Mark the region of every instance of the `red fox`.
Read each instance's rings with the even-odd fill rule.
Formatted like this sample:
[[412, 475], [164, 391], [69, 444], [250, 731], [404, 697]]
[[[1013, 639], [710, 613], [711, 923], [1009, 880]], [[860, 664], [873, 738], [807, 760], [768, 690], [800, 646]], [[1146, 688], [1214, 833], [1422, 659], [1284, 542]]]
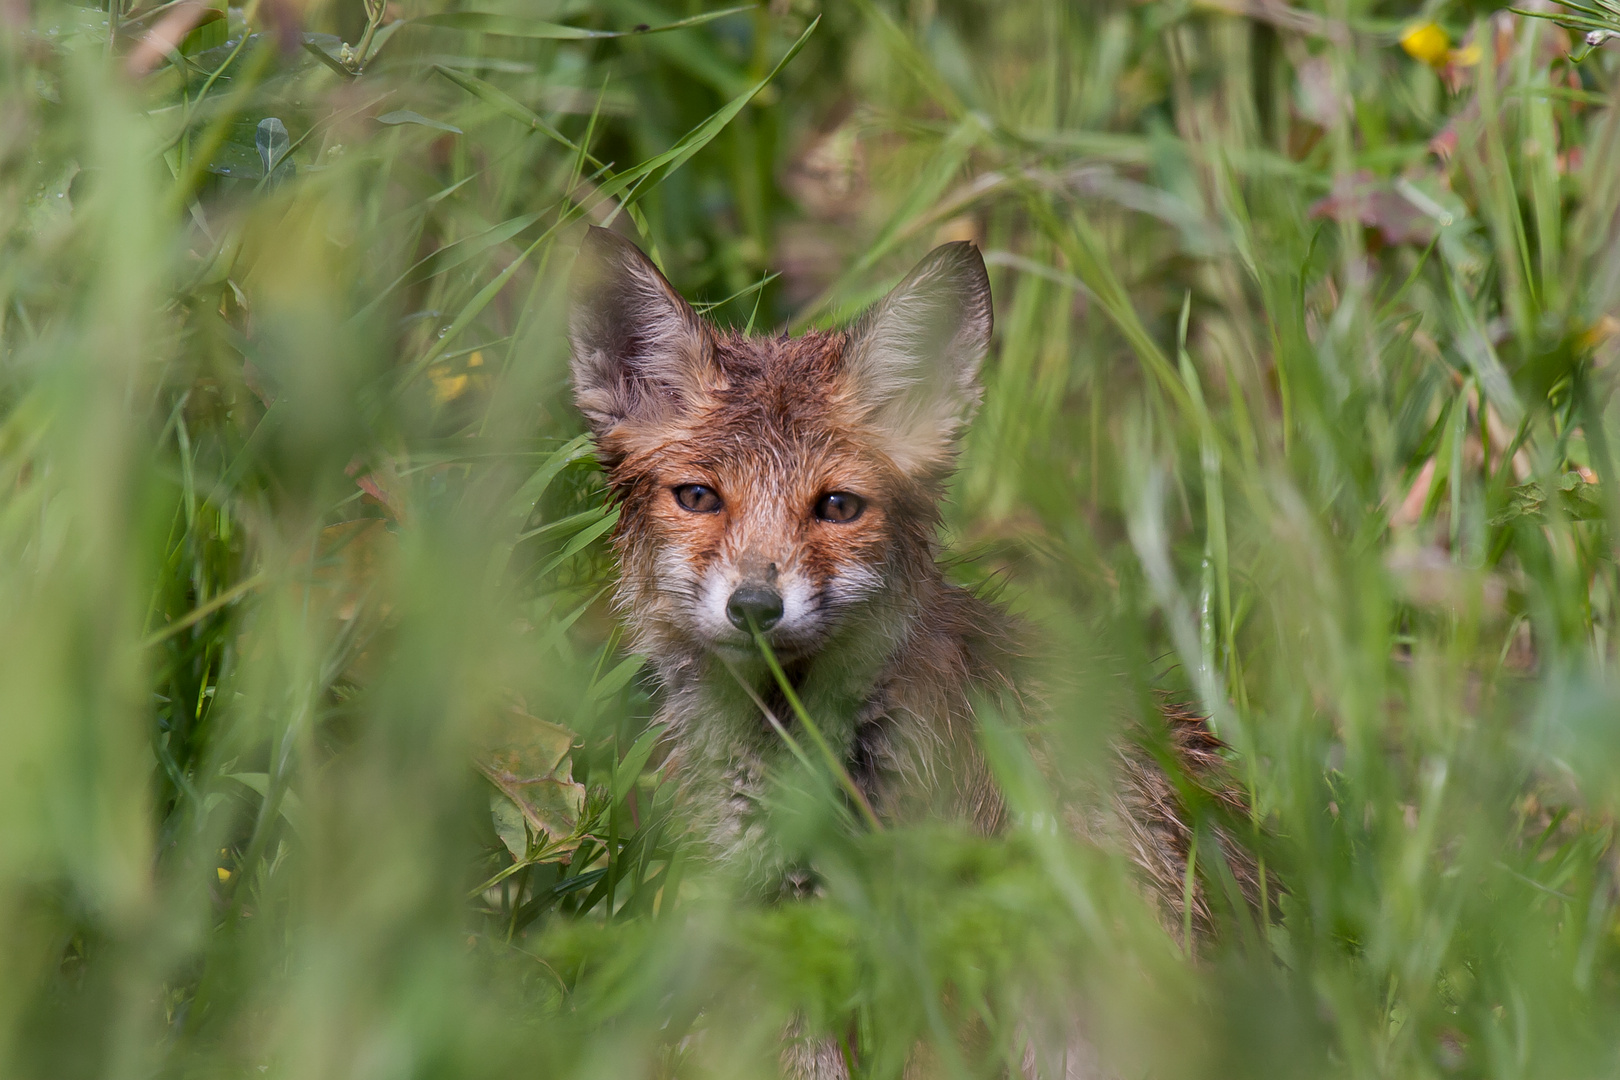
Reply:
[[750, 619], [763, 632], [804, 703], [879, 817], [941, 812], [993, 832], [1003, 819], [1002, 801], [976, 748], [970, 706], [973, 691], [1004, 689], [1009, 628], [1002, 612], [946, 580], [936, 561], [938, 505], [960, 428], [977, 402], [976, 371], [991, 340], [989, 279], [977, 250], [965, 242], [937, 248], [882, 302], [849, 331], [767, 339], [722, 332], [702, 321], [637, 247], [607, 229], [591, 228], [575, 266], [570, 319], [576, 400], [591, 426], [621, 516], [615, 540], [622, 575], [617, 600], [639, 650], [651, 658], [664, 694], [660, 720], [670, 723], [685, 803], [714, 854], [763, 876], [774, 870], [756, 808], [772, 764], [785, 752], [755, 698], [792, 721], [750, 635]]
[[[634, 244], [607, 230], [591, 228], [576, 262], [569, 315], [575, 390], [621, 513], [614, 541], [622, 569], [617, 601], [639, 651], [650, 656], [663, 692], [659, 719], [669, 724], [684, 804], [710, 854], [759, 883], [795, 890], [807, 885], [774, 855], [758, 810], [770, 772], [786, 753], [766, 711], [791, 727], [791, 717], [751, 637], [758, 627], [866, 802], [881, 819], [954, 818], [990, 834], [1001, 826], [1005, 808], [975, 737], [972, 702], [988, 693], [1016, 701], [1014, 627], [1002, 610], [947, 580], [938, 562], [939, 503], [962, 429], [980, 398], [976, 374], [991, 342], [991, 288], [981, 254], [966, 241], [936, 247], [883, 299], [846, 330], [772, 338], [721, 331], [702, 320]], [[1190, 835], [1165, 776], [1139, 755], [1124, 759], [1119, 805], [1125, 847], [1178, 921]], [[1218, 744], [1196, 718], [1170, 714], [1173, 744], [1191, 774], [1210, 775], [1219, 767]]]

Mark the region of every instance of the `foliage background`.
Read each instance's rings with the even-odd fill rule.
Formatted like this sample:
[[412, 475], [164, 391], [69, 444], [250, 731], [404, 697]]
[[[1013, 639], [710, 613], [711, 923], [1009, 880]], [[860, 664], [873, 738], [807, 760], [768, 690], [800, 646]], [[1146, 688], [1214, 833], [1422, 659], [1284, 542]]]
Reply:
[[[1557, 8], [1576, 29], [1470, 2], [785, 0], [650, 34], [703, 8], [670, 0], [304, 3], [102, 9], [12, 0], [0, 12], [0, 972], [0, 1072], [12, 1077], [768, 1076], [787, 1021], [841, 1038], [862, 1076], [897, 1077], [916, 1043], [940, 1075], [1057, 1074], [1072, 1031], [1117, 1076], [1612, 1075], [1620, 970], [1612, 812], [1617, 791], [1615, 370], [1620, 140], [1613, 56], [1578, 39], [1613, 13]], [[816, 901], [753, 907], [682, 855], [639, 659], [623, 655], [606, 598], [610, 512], [568, 399], [560, 296], [583, 221], [613, 219], [719, 322], [775, 331], [852, 315], [938, 240], [975, 238], [991, 263], [999, 326], [985, 397], [948, 510], [955, 575], [997, 590], [1038, 625], [1055, 670], [1039, 770], [1019, 723], [987, 714], [985, 737], [1017, 813], [1008, 836], [989, 842], [943, 829], [852, 830], [814, 775], [785, 781], [775, 821], [827, 881]], [[1254, 807], [1251, 839], [1284, 895], [1257, 917], [1225, 902], [1217, 849], [1199, 848], [1221, 933], [1196, 959], [1150, 915], [1118, 861], [1051, 830], [1054, 785], [1084, 787], [1123, 723], [1151, 724], [1162, 691], [1212, 714]]]

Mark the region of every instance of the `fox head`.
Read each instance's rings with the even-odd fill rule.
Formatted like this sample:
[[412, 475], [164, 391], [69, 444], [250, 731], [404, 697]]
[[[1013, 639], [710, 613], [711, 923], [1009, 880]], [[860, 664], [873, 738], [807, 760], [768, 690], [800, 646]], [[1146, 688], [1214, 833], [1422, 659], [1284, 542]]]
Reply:
[[753, 653], [750, 628], [759, 628], [784, 660], [807, 659], [862, 627], [886, 626], [888, 637], [914, 613], [918, 591], [937, 579], [934, 554], [940, 492], [952, 465], [958, 434], [978, 401], [976, 373], [990, 340], [992, 316], [988, 278], [978, 250], [965, 241], [935, 248], [898, 286], [847, 330], [771, 339], [721, 331], [700, 318], [639, 249], [611, 231], [592, 227], [575, 262], [569, 327], [577, 404], [588, 420], [622, 515], [615, 540], [622, 567], [621, 604], [652, 655], [715, 653], [737, 659]]

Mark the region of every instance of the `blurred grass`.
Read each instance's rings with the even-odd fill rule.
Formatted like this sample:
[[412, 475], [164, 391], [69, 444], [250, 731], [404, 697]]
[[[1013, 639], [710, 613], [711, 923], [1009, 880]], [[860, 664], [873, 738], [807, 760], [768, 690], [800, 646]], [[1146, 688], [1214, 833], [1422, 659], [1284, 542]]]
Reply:
[[[16, 1076], [767, 1076], [788, 1019], [844, 1040], [864, 1077], [896, 1077], [919, 1040], [944, 1076], [979, 1076], [1059, 1053], [1073, 1024], [1116, 1075], [1581, 1076], [1613, 1072], [1620, 980], [1613, 813], [1620, 790], [1620, 685], [1615, 676], [1620, 139], [1613, 55], [1556, 24], [1467, 3], [779, 2], [700, 20], [701, 6], [625, 0], [375, 6], [255, 0], [245, 8], [9, 6], [0, 11], [0, 612], [0, 1074]], [[987, 841], [936, 828], [865, 833], [837, 814], [812, 776], [787, 782], [775, 812], [783, 843], [815, 861], [828, 886], [818, 900], [753, 909], [682, 855], [639, 658], [624, 655], [607, 603], [609, 510], [566, 390], [560, 295], [583, 221], [629, 227], [715, 320], [773, 330], [853, 314], [934, 242], [975, 238], [992, 269], [1000, 330], [948, 515], [962, 579], [993, 585], [1039, 625], [1054, 661], [1052, 721], [1037, 732], [987, 712], [985, 740], [1018, 813], [1008, 837]], [[1226, 907], [1219, 944], [1193, 963], [1151, 917], [1117, 862], [1049, 831], [1056, 782], [1084, 790], [1121, 722], [1151, 717], [1161, 691], [1206, 709], [1235, 752], [1267, 873], [1285, 892], [1260, 918]], [[1211, 843], [1197, 865], [1218, 898], [1222, 867]]]

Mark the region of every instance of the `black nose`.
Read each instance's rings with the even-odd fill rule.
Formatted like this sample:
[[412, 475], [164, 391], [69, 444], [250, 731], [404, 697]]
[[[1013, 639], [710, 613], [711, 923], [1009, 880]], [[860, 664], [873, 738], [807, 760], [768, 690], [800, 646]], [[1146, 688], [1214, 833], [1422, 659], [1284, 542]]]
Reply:
[[738, 628], [748, 630], [750, 621], [760, 630], [767, 630], [780, 621], [784, 610], [782, 596], [769, 586], [755, 585], [743, 585], [736, 589], [728, 599], [727, 612], [729, 620]]

